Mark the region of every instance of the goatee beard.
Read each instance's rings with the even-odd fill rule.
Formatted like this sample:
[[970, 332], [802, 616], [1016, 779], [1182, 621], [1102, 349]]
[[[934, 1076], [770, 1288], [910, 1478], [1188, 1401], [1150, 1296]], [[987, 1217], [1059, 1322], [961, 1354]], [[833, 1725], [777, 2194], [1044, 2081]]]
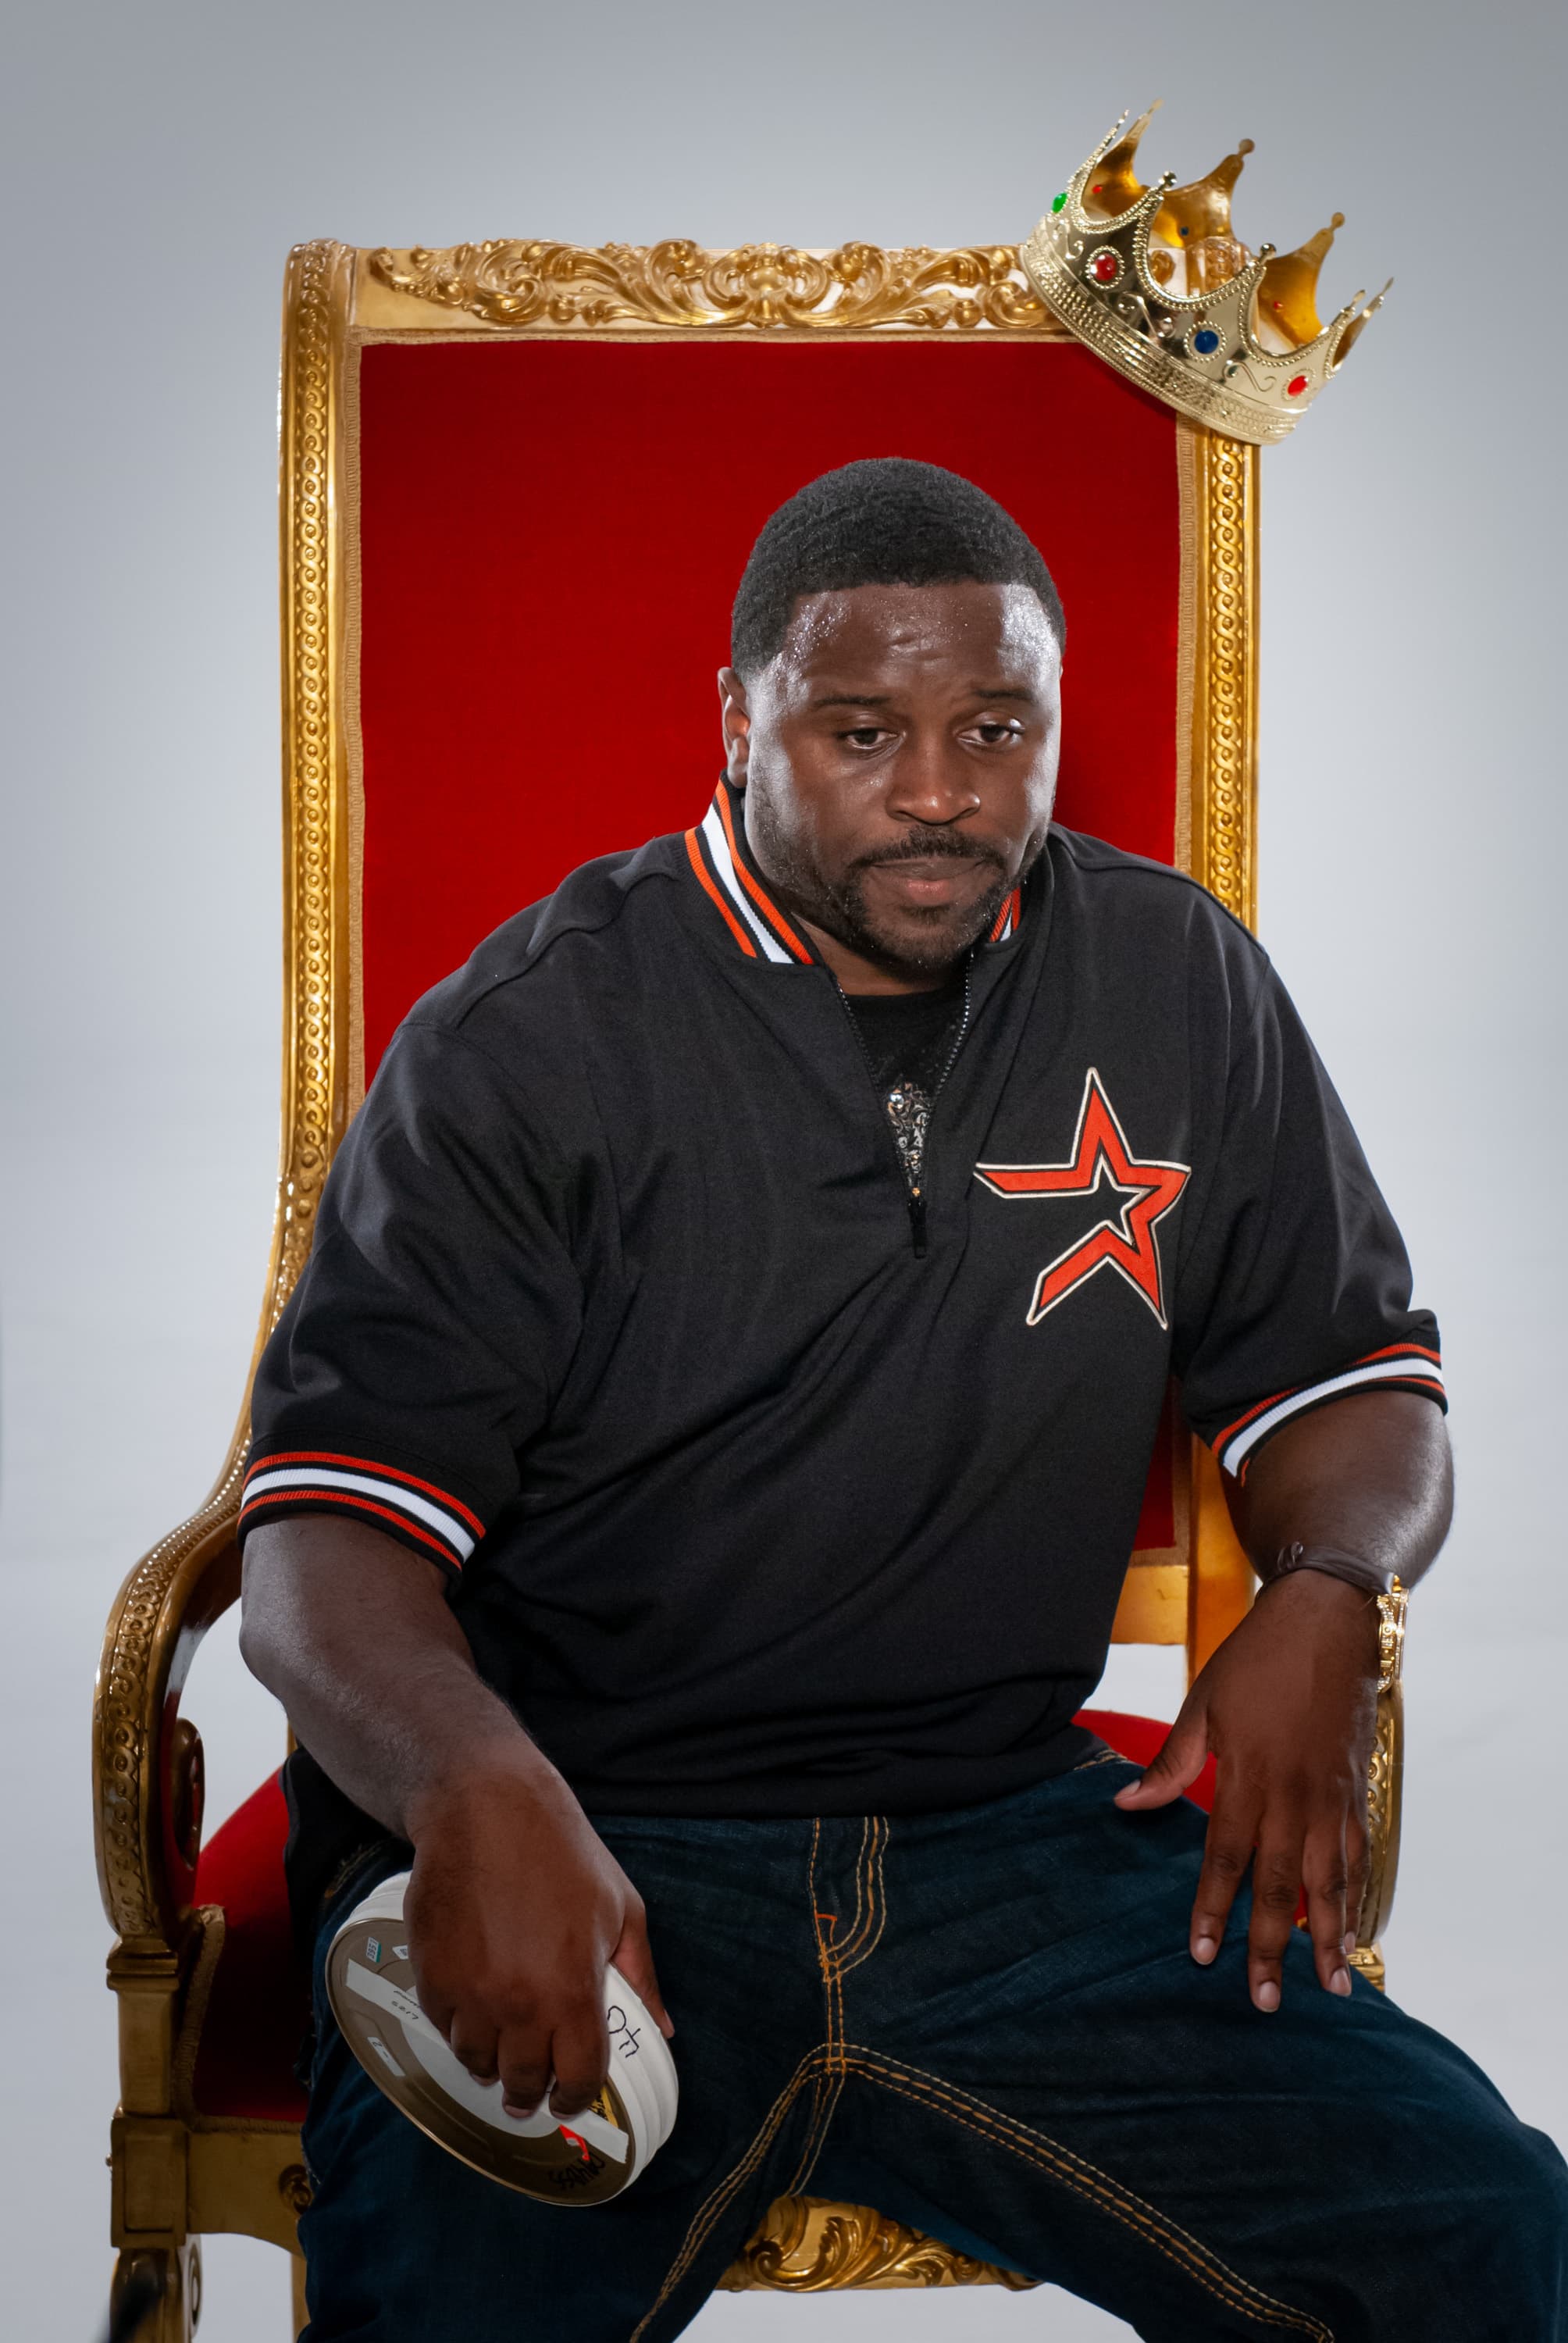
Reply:
[[[756, 837], [742, 832], [743, 851], [749, 848], [762, 875], [790, 910], [850, 950], [896, 973], [923, 978], [940, 977], [992, 926], [1010, 887], [1003, 864], [992, 853], [979, 853], [948, 830], [908, 826], [900, 846], [854, 863], [841, 881], [827, 881], [779, 831], [766, 796], [749, 799], [746, 817]], [[879, 921], [867, 906], [864, 872], [880, 863], [947, 859], [990, 866], [995, 877], [980, 900], [966, 908], [940, 907], [909, 913], [899, 929]]]
[[[839, 885], [824, 890], [820, 906], [810, 913], [817, 924], [850, 950], [897, 970], [923, 976], [940, 975], [993, 926], [1008, 890], [1005, 875], [999, 870], [992, 885], [971, 905], [958, 909], [945, 906], [908, 913], [896, 930], [877, 920], [866, 902], [861, 864]], [[890, 861], [929, 857], [934, 850], [924, 843], [906, 856], [877, 858]], [[952, 859], [980, 860], [968, 854]]]

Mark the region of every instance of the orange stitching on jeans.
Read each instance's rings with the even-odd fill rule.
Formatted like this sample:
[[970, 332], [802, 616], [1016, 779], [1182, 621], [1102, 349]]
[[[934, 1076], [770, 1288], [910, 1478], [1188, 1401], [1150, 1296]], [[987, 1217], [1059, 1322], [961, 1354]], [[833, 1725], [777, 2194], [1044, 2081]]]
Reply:
[[866, 1924], [869, 1886], [868, 1852], [874, 1838], [874, 1818], [862, 1816], [861, 1838], [855, 1860], [855, 1905], [854, 1913], [843, 1946], [835, 1947], [836, 1961], [841, 1966], [845, 1956], [858, 1942]]
[[813, 2087], [816, 2099], [805, 2145], [795, 2172], [782, 2193], [793, 2196], [804, 2192], [826, 2143], [828, 2132], [844, 2087], [844, 2075], [841, 2071], [829, 2079], [819, 2078]]
[[783, 2193], [792, 2195], [799, 2193], [803, 2187], [805, 2177], [814, 2159], [819, 2127], [824, 2123], [824, 2097], [822, 2081], [819, 2077], [813, 2084], [813, 2101], [801, 2155], [794, 2174], [787, 2184]]
[[865, 1817], [855, 1865], [855, 1904], [849, 1927], [841, 1946], [824, 1936], [820, 1923], [834, 1918], [817, 1906], [816, 1862], [820, 1842], [820, 1818], [814, 1819], [809, 1866], [809, 1894], [824, 1983], [827, 2036], [827, 2076], [816, 2085], [812, 2110], [799, 2159], [786, 2193], [799, 2193], [819, 2157], [848, 2070], [844, 2055], [844, 1976], [869, 1956], [880, 1940], [887, 1920], [883, 1854], [890, 1830], [885, 1817]]
[[[855, 1916], [843, 1944], [822, 1946], [827, 2006], [829, 2045], [839, 2075], [845, 2072], [842, 2052], [845, 2027], [843, 1977], [874, 1951], [886, 1926], [886, 1907], [882, 1855], [889, 1827], [883, 1817], [866, 1817], [856, 1861]], [[814, 2142], [808, 2142], [812, 2161], [819, 2149]], [[827, 2105], [826, 2115], [830, 2115], [836, 2093]]]
[[841, 1946], [823, 1935], [820, 1922], [830, 1917], [817, 1906], [816, 1862], [820, 1844], [820, 1818], [814, 1819], [809, 1868], [809, 1894], [824, 1983], [827, 2076], [815, 2086], [814, 2103], [799, 2159], [787, 2193], [797, 2194], [803, 2188], [822, 2150], [847, 2072], [843, 2053], [845, 2022], [842, 1976], [874, 1949], [885, 1924], [885, 1904], [878, 1895], [882, 1880], [881, 1852], [888, 1827], [882, 1817], [863, 1817], [861, 1837], [855, 1861], [855, 1904], [849, 1928]]
[[[843, 1979], [848, 1973], [870, 1956], [881, 1938], [888, 1916], [882, 1855], [890, 1829], [885, 1818], [874, 1817], [869, 1819], [869, 1845], [863, 1834], [862, 1851], [866, 1862], [865, 1922], [857, 1937], [853, 1938], [835, 1958], [831, 1985], [833, 2006], [830, 2021], [830, 2039], [837, 2052], [837, 2070], [842, 2078], [849, 2071], [845, 2054], [846, 2026]], [[837, 2093], [826, 2111], [829, 2118], [837, 2104]]]
[[712, 2191], [694, 2217], [657, 2298], [631, 2334], [628, 2343], [638, 2343], [639, 2338], [683, 2278], [725, 2209], [764, 2157], [799, 2093], [824, 2058], [826, 2046], [820, 2046], [802, 2058], [789, 2082], [781, 2090], [745, 2156]]
[[821, 2049], [825, 2071], [813, 2081], [813, 2104], [797, 2167], [784, 2193], [799, 2193], [820, 2154], [829, 2123], [842, 2088], [843, 2067], [841, 2048], [835, 2043], [832, 2031], [834, 2015], [831, 1986], [828, 1995], [829, 2037]]
[[868, 1878], [868, 1913], [863, 1942], [844, 1950], [849, 1956], [841, 1956], [838, 1963], [840, 1977], [869, 1957], [879, 1942], [886, 1925], [887, 1906], [883, 1857], [890, 1835], [890, 1825], [885, 1818], [873, 1818], [873, 1838]]
[[815, 1883], [817, 1860], [820, 1838], [820, 1817], [813, 1818], [811, 1836], [808, 1852], [807, 1901], [812, 1914], [813, 1931], [818, 1949], [819, 1962], [825, 1978], [828, 1973], [829, 1951], [831, 1939], [824, 1936], [821, 1923], [825, 1920], [836, 1926], [837, 1916], [829, 1914], [819, 1907]]
[[866, 1817], [863, 1822], [861, 1842], [857, 1854], [855, 1875], [855, 1913], [853, 1922], [843, 1941], [834, 1946], [835, 1963], [841, 1972], [853, 1965], [855, 1956], [876, 1919], [873, 1877], [875, 1855], [879, 1838], [879, 1817]]
[[[816, 1883], [817, 1860], [820, 1848], [821, 1819], [814, 1817], [808, 1855], [807, 1903], [810, 1911], [820, 1973], [823, 1980], [827, 2041], [824, 2046], [827, 2070], [830, 2073], [835, 2064], [835, 1976], [831, 1931], [837, 1925], [838, 1915], [826, 1913], [819, 1905]], [[821, 2076], [813, 2083], [813, 2102], [799, 2163], [786, 2193], [796, 2194], [802, 2187], [820, 2150], [838, 2096], [838, 2088], [826, 2084]], [[822, 1923], [829, 1923], [829, 1933], [825, 1936]]]
[[842, 1940], [832, 1939], [830, 1946], [835, 1966], [839, 1966], [859, 1940], [865, 1926], [867, 1885], [865, 1877], [868, 1846], [872, 1832], [872, 1818], [862, 1818], [862, 1832], [854, 1864], [854, 1908]]
[[854, 2046], [846, 2046], [849, 2067], [870, 2082], [919, 2103], [923, 2101], [951, 2120], [1051, 2173], [1055, 2178], [1143, 2237], [1215, 2298], [1255, 2320], [1312, 2338], [1314, 2343], [1335, 2343], [1332, 2330], [1315, 2318], [1262, 2293], [1223, 2264], [1208, 2247], [1070, 2150], [937, 2078]]

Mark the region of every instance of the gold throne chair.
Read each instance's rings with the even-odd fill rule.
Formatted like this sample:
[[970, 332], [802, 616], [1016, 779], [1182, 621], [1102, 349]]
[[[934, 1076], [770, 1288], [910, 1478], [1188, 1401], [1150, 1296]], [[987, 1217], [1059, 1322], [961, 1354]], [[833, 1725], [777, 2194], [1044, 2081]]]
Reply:
[[[290, 256], [284, 304], [281, 467], [285, 1023], [280, 1182], [259, 1344], [299, 1272], [331, 1158], [400, 1015], [498, 921], [587, 858], [699, 819], [712, 788], [711, 674], [726, 651], [732, 587], [766, 513], [810, 476], [860, 455], [908, 454], [964, 471], [1000, 498], [1046, 550], [1072, 619], [1060, 812], [1063, 821], [1189, 870], [1244, 920], [1255, 914], [1257, 450], [1181, 417], [1120, 378], [1055, 323], [1006, 246], [945, 251], [574, 247], [535, 242], [373, 252], [318, 241]], [[201, 1636], [239, 1593], [235, 1525], [246, 1446], [245, 1413], [207, 1502], [132, 1568], [108, 1620], [93, 1720], [95, 1831], [121, 2050], [111, 2161], [118, 2280], [149, 2262], [166, 2282], [150, 2335], [172, 2343], [196, 2328], [203, 2235], [238, 2230], [291, 2251], [308, 2192], [293, 2062], [306, 2012], [284, 1906], [282, 1793], [271, 1780], [204, 1840], [201, 1741], [183, 1702]], [[1246, 1610], [1254, 1582], [1231, 1531], [1216, 1467], [1171, 1408], [1158, 1443], [1114, 1631], [1118, 1642], [1183, 1646], [1194, 1672]], [[1027, 2283], [854, 2206], [779, 2199], [725, 2282], [803, 2292], [842, 2287]], [[638, 753], [561, 801], [538, 796], [529, 687], [563, 667], [607, 578], [618, 596], [617, 650], [645, 721]], [[1383, 1699], [1371, 1800], [1376, 1863], [1359, 1962], [1377, 1980], [1398, 1846], [1398, 1684]], [[1165, 1730], [1149, 1719], [1090, 1712], [1109, 1742], [1144, 1762]]]

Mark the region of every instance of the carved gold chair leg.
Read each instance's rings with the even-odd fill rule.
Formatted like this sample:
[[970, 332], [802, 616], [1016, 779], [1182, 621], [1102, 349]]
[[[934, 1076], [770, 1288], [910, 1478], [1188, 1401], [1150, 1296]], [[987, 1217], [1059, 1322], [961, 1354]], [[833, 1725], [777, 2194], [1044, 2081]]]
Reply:
[[188, 2343], [195, 2335], [201, 2310], [201, 2264], [198, 2240], [191, 2237], [179, 2247], [155, 2249], [138, 2248], [122, 2250], [117, 2258], [111, 2298], [117, 2310], [124, 2289], [135, 2272], [149, 2268], [160, 2288], [157, 2302], [137, 2331], [138, 2343]]
[[302, 2255], [297, 2252], [291, 2255], [291, 2296], [293, 2322], [290, 2333], [297, 2338], [303, 2333], [307, 2317], [306, 2296], [306, 2261]]

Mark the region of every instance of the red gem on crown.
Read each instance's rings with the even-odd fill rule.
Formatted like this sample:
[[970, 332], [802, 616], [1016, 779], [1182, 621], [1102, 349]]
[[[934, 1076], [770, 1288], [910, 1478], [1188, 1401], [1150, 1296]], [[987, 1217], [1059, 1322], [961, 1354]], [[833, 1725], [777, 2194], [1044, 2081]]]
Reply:
[[1118, 256], [1111, 250], [1104, 250], [1095, 255], [1089, 264], [1089, 274], [1101, 285], [1109, 286], [1114, 283], [1121, 274], [1121, 265]]
[[1292, 378], [1287, 386], [1287, 395], [1293, 397], [1299, 397], [1308, 388], [1308, 378], [1306, 375], [1301, 374]]

